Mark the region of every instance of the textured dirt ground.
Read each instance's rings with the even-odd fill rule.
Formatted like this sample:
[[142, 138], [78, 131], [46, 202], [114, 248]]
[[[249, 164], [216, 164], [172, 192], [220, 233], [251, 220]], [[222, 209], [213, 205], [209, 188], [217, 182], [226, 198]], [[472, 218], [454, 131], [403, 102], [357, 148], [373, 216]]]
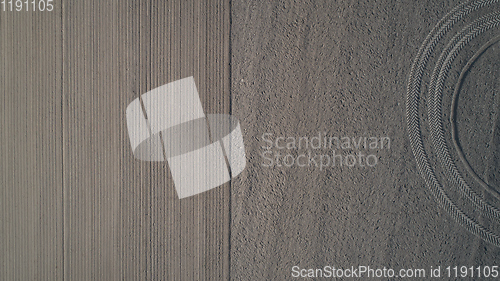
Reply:
[[[438, 207], [417, 170], [407, 136], [405, 121], [405, 92], [411, 63], [425, 37], [440, 19], [460, 1], [371, 1], [295, 1], [247, 2], [237, 1], [233, 6], [232, 45], [233, 113], [241, 119], [245, 133], [250, 165], [244, 173], [245, 177], [237, 180], [233, 188], [231, 252], [231, 272], [234, 279], [269, 280], [289, 276], [294, 265], [304, 268], [320, 268], [325, 265], [346, 267], [361, 265], [398, 268], [419, 266], [425, 268], [432, 266], [494, 264], [498, 262], [500, 250], [467, 232]], [[262, 133], [272, 133], [275, 138], [279, 136], [313, 136], [325, 131], [330, 136], [356, 136], [391, 137], [391, 149], [377, 151], [380, 161], [375, 168], [332, 168], [323, 170], [295, 167], [263, 168], [260, 163], [269, 163], [259, 155], [268, 144], [262, 140]], [[459, 104], [459, 136], [472, 164], [482, 176], [498, 177], [498, 163], [483, 161], [498, 153], [498, 140], [492, 141], [493, 128], [498, 127], [498, 44], [480, 58], [465, 81]], [[480, 44], [467, 49], [466, 60], [474, 53]], [[451, 69], [459, 73], [465, 61]], [[499, 34], [498, 29], [488, 35]]]
[[[304, 1], [211, 1], [92, 1], [59, 1], [53, 13], [0, 13], [0, 87], [4, 102], [0, 108], [0, 274], [0, 280], [291, 280], [293, 266], [304, 268], [367, 266], [374, 268], [424, 268], [428, 277], [431, 266], [499, 266], [500, 249], [468, 232], [439, 207], [420, 174], [407, 135], [405, 100], [410, 68], [422, 42], [437, 22], [462, 1]], [[130, 150], [124, 113], [127, 104], [148, 90], [187, 76], [195, 76], [205, 113], [230, 113], [240, 120], [247, 157], [247, 168], [228, 184], [181, 201], [176, 196], [168, 164], [137, 161]], [[497, 189], [500, 183], [500, 86], [499, 82], [500, 43], [494, 44], [473, 64], [463, 83], [458, 100], [457, 115], [458, 138], [465, 156], [480, 178]], [[500, 33], [497, 26], [472, 41], [453, 62], [444, 92], [453, 92], [454, 82], [471, 56], [487, 41]], [[476, 220], [500, 235], [500, 222], [486, 218], [453, 194], [452, 199]], [[424, 122], [421, 127], [427, 151], [440, 181], [447, 180], [429, 143], [429, 126]], [[450, 94], [443, 98], [444, 126], [447, 145], [451, 147], [449, 122]], [[331, 156], [329, 167], [316, 167], [309, 154]], [[473, 183], [474, 190], [498, 209], [499, 202]], [[307, 136], [307, 148], [279, 148]], [[324, 136], [339, 138], [339, 147], [324, 148]], [[355, 166], [333, 164], [332, 154], [349, 162], [354, 158]], [[457, 166], [467, 182], [475, 182], [461, 164]], [[474, 13], [474, 18], [500, 9], [498, 3], [488, 10]], [[423, 89], [427, 87], [432, 68], [425, 75]], [[321, 148], [312, 139], [320, 134]], [[451, 152], [452, 159], [459, 164], [456, 151]], [[360, 149], [351, 139], [362, 140]], [[423, 107], [422, 120], [429, 118]], [[429, 58], [435, 64], [438, 53]], [[349, 148], [343, 136], [351, 140]]]

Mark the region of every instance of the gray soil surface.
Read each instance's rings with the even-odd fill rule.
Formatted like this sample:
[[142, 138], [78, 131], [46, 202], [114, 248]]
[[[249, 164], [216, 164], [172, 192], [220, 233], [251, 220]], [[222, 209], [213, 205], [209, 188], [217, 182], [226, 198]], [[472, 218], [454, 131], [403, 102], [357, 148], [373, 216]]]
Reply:
[[[245, 1], [241, 0], [177, 1], [73, 1], [56, 1], [54, 12], [0, 12], [0, 87], [3, 97], [0, 119], [0, 280], [291, 280], [296, 269], [367, 267], [401, 269], [425, 269], [427, 279], [432, 268], [440, 267], [443, 277], [447, 266], [500, 266], [500, 249], [468, 231], [437, 203], [419, 170], [408, 136], [406, 105], [407, 86], [411, 67], [421, 45], [438, 21], [463, 1], [326, 1]], [[247, 160], [246, 170], [227, 184], [179, 201], [167, 163], [134, 160], [128, 137], [124, 111], [129, 103], [149, 90], [190, 75], [195, 77], [205, 114], [226, 113], [240, 119]], [[480, 55], [465, 76], [457, 99], [456, 124], [459, 147], [471, 168], [481, 180], [500, 193], [500, 45], [498, 41]], [[500, 235], [500, 221], [487, 217], [457, 192], [432, 145], [426, 92], [438, 56], [455, 33], [479, 17], [500, 10], [498, 3], [472, 13], [458, 22], [435, 48], [424, 73], [419, 112], [423, 145], [437, 178], [456, 206], [495, 235]], [[473, 191], [492, 207], [500, 209], [500, 201], [482, 188], [461, 161], [451, 139], [450, 111], [454, 87], [465, 64], [486, 42], [500, 34], [497, 25], [472, 40], [453, 61], [444, 86], [442, 106], [444, 136], [453, 162]]]

